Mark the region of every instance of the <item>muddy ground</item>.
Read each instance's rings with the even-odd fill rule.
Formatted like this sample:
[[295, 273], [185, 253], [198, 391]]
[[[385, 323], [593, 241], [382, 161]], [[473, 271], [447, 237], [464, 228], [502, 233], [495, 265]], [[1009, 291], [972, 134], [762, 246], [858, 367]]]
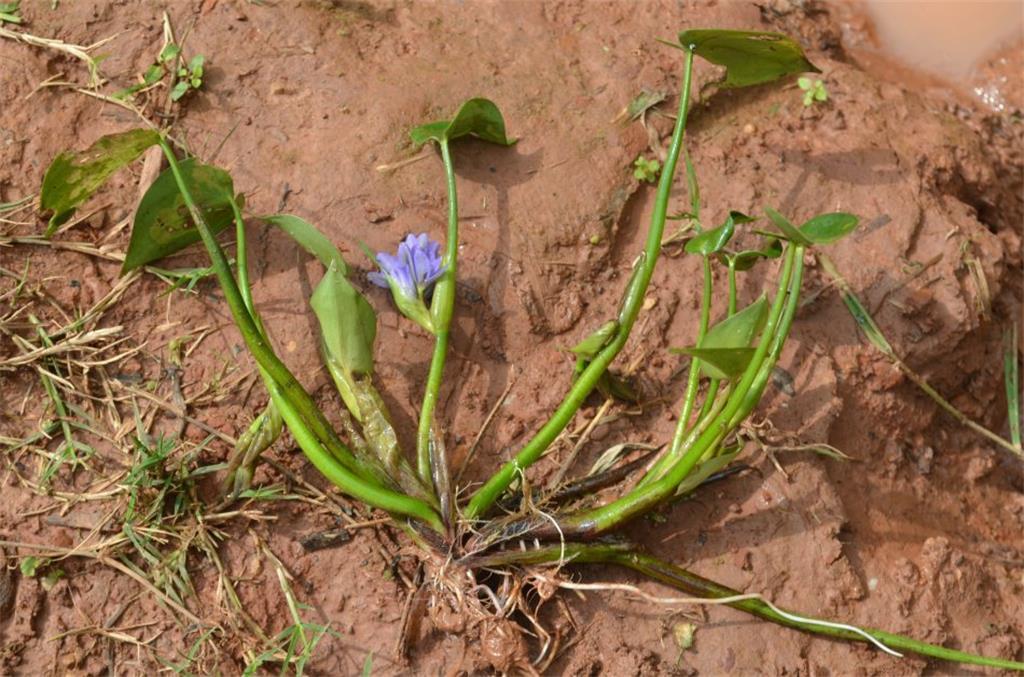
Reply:
[[[441, 162], [435, 155], [386, 174], [374, 168], [412, 155], [405, 131], [475, 95], [498, 101], [517, 144], [509, 150], [466, 141], [455, 151], [463, 218], [460, 295], [449, 374], [438, 409], [458, 468], [492, 406], [509, 390], [463, 481], [480, 481], [517, 450], [556, 405], [572, 374], [564, 351], [610, 317], [644, 237], [654, 189], [632, 177], [631, 164], [640, 153], [663, 153], [672, 122], [654, 110], [643, 125], [616, 119], [641, 89], [677, 93], [682, 59], [654, 41], [688, 27], [779, 29], [800, 38], [827, 81], [829, 102], [806, 109], [794, 84], [706, 94], [693, 110], [688, 135], [709, 222], [772, 205], [796, 219], [842, 209], [862, 216], [862, 228], [827, 251], [909, 364], [967, 415], [1005, 434], [1002, 335], [1021, 307], [1021, 106], [996, 114], [973, 102], [921, 96], [913, 84], [862, 70], [835, 14], [813, 3], [414, 3], [204, 1], [157, 3], [126, 0], [112, 3], [24, 2], [25, 31], [83, 45], [116, 36], [99, 50], [108, 93], [132, 83], [160, 50], [164, 4], [188, 54], [205, 54], [208, 66], [202, 89], [171, 109], [176, 131], [198, 156], [230, 169], [252, 215], [287, 210], [316, 223], [364, 269], [358, 243], [387, 250], [408, 231], [443, 232], [445, 201]], [[124, 545], [97, 546], [124, 533], [136, 413], [150, 433], [180, 438], [164, 467], [198, 468], [223, 461], [233, 438], [267, 399], [213, 280], [206, 278], [187, 294], [145, 272], [119, 288], [119, 264], [100, 255], [123, 251], [143, 169], [140, 162], [119, 175], [55, 241], [94, 245], [87, 253], [15, 240], [40, 233], [45, 222], [26, 210], [0, 224], [0, 295], [0, 327], [0, 435], [21, 441], [55, 417], [35, 364], [20, 365], [14, 334], [36, 340], [30, 313], [52, 334], [117, 291], [81, 331], [110, 328], [48, 366], [67, 377], [66, 399], [90, 421], [91, 432], [75, 432], [96, 448], [86, 467], [61, 466], [48, 484], [39, 475], [61, 440], [17, 446], [3, 456], [0, 539], [56, 549], [6, 548], [9, 574], [0, 573], [0, 674], [139, 674], [173, 664], [193, 674], [239, 674], [291, 621], [278, 573], [285, 570], [306, 622], [329, 626], [306, 669], [312, 674], [357, 674], [371, 653], [373, 674], [465, 674], [486, 669], [473, 635], [420, 630], [406, 662], [395, 651], [415, 555], [401, 535], [377, 524], [353, 529], [351, 541], [311, 552], [300, 541], [311, 534], [370, 519], [331, 492], [287, 437], [255, 479], [296, 499], [249, 501], [208, 522], [186, 513], [156, 547], [164, 555], [187, 542], [180, 565], [193, 582], [176, 607], [163, 596], [168, 574]], [[652, 550], [701, 574], [803, 613], [883, 628], [947, 646], [1020, 660], [1024, 651], [1024, 465], [955, 423], [865, 343], [827, 278], [811, 259], [806, 295], [778, 376], [754, 418], [770, 422], [778, 445], [828, 443], [857, 459], [846, 463], [807, 451], [779, 451], [777, 466], [753, 444], [743, 457], [755, 470], [730, 478], [627, 528]], [[552, 674], [982, 674], [806, 636], [722, 608], [682, 612], [608, 591], [564, 595], [579, 631], [566, 631]], [[0, 203], [35, 194], [53, 155], [139, 123], [133, 113], [62, 86], [39, 88], [48, 79], [85, 84], [83, 64], [53, 51], [0, 39]], [[581, 450], [580, 469], [617, 442], [668, 440], [686, 373], [667, 347], [688, 344], [695, 332], [700, 286], [698, 261], [671, 254], [659, 263], [642, 317], [618, 364], [636, 364], [644, 406], [615, 405]], [[315, 322], [305, 303], [319, 269], [289, 241], [252, 220], [254, 294], [277, 348], [298, 376], [330, 409], [339, 406], [317, 356]], [[355, 275], [380, 313], [378, 380], [404, 437], [410, 440], [431, 346], [428, 336], [401, 320], [382, 292]], [[633, 582], [656, 595], [667, 591], [609, 569], [593, 567], [572, 572], [581, 581]], [[63, 571], [56, 581], [14, 570], [32, 552], [66, 556], [40, 571]], [[749, 301], [772, 283], [774, 266], [762, 266], [741, 278], [741, 297]], [[216, 477], [187, 482], [190, 506], [217, 503]], [[205, 266], [205, 255], [190, 249], [165, 267]], [[692, 647], [683, 650], [675, 638], [681, 622], [696, 626]], [[150, 113], [165, 111], [160, 90], [141, 100]], [[594, 398], [570, 428], [589, 422], [602, 400]], [[697, 65], [698, 86], [714, 80], [713, 68]], [[689, 204], [681, 181], [671, 210]], [[547, 478], [556, 464], [546, 459], [535, 477]]]

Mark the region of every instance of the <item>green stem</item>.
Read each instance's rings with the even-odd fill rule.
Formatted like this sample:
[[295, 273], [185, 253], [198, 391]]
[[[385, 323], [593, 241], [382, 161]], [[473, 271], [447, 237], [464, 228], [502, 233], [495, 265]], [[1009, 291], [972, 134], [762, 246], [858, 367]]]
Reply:
[[[281, 400], [292, 406], [284, 408], [280, 412], [302, 448], [317, 468], [335, 484], [351, 495], [373, 506], [392, 512], [416, 518], [443, 532], [443, 528], [437, 515], [426, 503], [382, 487], [359, 474], [357, 461], [332, 430], [312, 399], [287, 368], [276, 356], [254, 321], [232, 274], [229, 263], [195, 202], [190, 189], [182, 176], [176, 157], [164, 138], [160, 143], [185, 203], [207, 251], [234, 320], [248, 348], [260, 367], [281, 390]], [[328, 439], [341, 453], [330, 454], [320, 440]]]
[[443, 260], [445, 271], [434, 288], [431, 312], [435, 336], [435, 344], [418, 425], [417, 438], [417, 462], [419, 475], [426, 486], [434, 486], [437, 492], [445, 496], [449, 494], [449, 486], [436, 486], [440, 484], [447, 485], [447, 459], [440, 453], [432, 454], [433, 443], [431, 439], [434, 413], [439, 395], [446, 360], [452, 316], [454, 312], [457, 272], [458, 240], [458, 204], [454, 168], [446, 138], [439, 143], [445, 171], [448, 197], [448, 226], [446, 250]]
[[736, 276], [735, 259], [731, 257], [728, 260], [728, 307], [727, 312], [730, 317], [736, 313], [737, 303], [737, 289]]
[[[700, 359], [692, 358], [690, 362], [687, 386], [681, 411], [678, 417], [676, 427], [669, 450], [647, 472], [638, 486], [645, 486], [659, 477], [671, 461], [678, 456], [680, 444], [684, 438], [687, 431], [691, 429], [689, 422], [699, 389], [700, 379]], [[701, 305], [701, 313], [697, 336], [694, 345], [700, 346], [708, 328], [712, 301], [712, 281], [711, 262], [709, 257], [704, 256], [702, 261], [703, 267], [703, 289]], [[705, 401], [706, 406], [714, 402], [713, 393]], [[707, 406], [701, 409], [701, 417], [706, 414]], [[700, 421], [700, 416], [692, 427], [696, 428]]]
[[[694, 406], [700, 383], [700, 365], [701, 361], [697, 358], [693, 358], [690, 363], [688, 383], [683, 406], [677, 425], [677, 438], [681, 436], [682, 432], [689, 427], [688, 422]], [[712, 300], [712, 275], [710, 257], [704, 256], [702, 261], [703, 267], [703, 290], [701, 304], [701, 312], [697, 336], [694, 345], [701, 346], [709, 326]]]
[[550, 419], [511, 461], [507, 463], [474, 494], [466, 508], [465, 515], [469, 520], [481, 517], [508, 487], [518, 474], [535, 462], [566, 427], [613, 360], [625, 345], [639, 312], [659, 255], [672, 185], [684, 135], [689, 104], [693, 54], [687, 50], [684, 68], [684, 79], [675, 129], [660, 178], [645, 249], [636, 274], [631, 278], [619, 317], [620, 326], [613, 340], [601, 350], [583, 371]]
[[667, 470], [660, 478], [634, 490], [617, 500], [600, 507], [568, 518], [560, 525], [568, 533], [584, 533], [590, 536], [597, 535], [647, 511], [671, 496], [707, 450], [726, 435], [750, 412], [758, 400], [749, 398], [748, 394], [765, 383], [774, 365], [768, 355], [777, 355], [775, 348], [786, 338], [783, 334], [776, 335], [776, 327], [788, 328], [789, 324], [783, 315], [795, 312], [795, 298], [799, 291], [803, 266], [803, 246], [789, 246], [785, 255], [779, 288], [760, 341], [749, 366], [729, 397], [725, 406], [692, 445], [677, 449], [677, 456], [666, 465]]
[[[472, 560], [472, 566], [497, 566], [515, 564], [525, 565], [567, 561], [583, 564], [612, 564], [624, 567], [695, 597], [703, 599], [719, 599], [745, 596], [741, 592], [724, 586], [653, 556], [636, 551], [626, 544], [588, 544], [567, 543], [523, 552], [499, 553], [484, 560]], [[810, 633], [842, 640], [870, 643], [867, 635], [893, 650], [913, 652], [920, 655], [955, 662], [1022, 671], [1024, 664], [1016, 661], [982, 656], [922, 642], [906, 636], [867, 627], [857, 627], [863, 634], [836, 624], [799, 616], [757, 598], [747, 598], [726, 603], [731, 607], [780, 625]]]

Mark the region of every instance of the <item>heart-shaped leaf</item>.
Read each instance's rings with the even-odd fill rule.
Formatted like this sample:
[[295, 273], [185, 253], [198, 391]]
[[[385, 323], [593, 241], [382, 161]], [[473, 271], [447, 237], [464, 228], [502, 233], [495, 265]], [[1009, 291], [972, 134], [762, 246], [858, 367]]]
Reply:
[[312, 224], [301, 218], [287, 213], [260, 217], [263, 220], [279, 228], [295, 240], [302, 248], [315, 257], [324, 265], [325, 269], [329, 269], [333, 263], [340, 273], [346, 277], [348, 273], [348, 268], [338, 248]]
[[58, 155], [50, 165], [44, 177], [40, 197], [41, 209], [53, 212], [46, 231], [46, 237], [50, 237], [58, 227], [71, 218], [77, 208], [101, 187], [114, 172], [136, 159], [149, 147], [159, 142], [160, 136], [158, 132], [147, 129], [137, 129], [102, 137], [86, 150], [78, 152], [65, 152]]
[[417, 147], [429, 141], [450, 141], [462, 136], [471, 135], [486, 141], [506, 146], [512, 145], [516, 140], [507, 138], [503, 116], [499, 109], [492, 101], [482, 98], [474, 98], [464, 102], [452, 120], [443, 120], [422, 125], [410, 130], [410, 136]]
[[[173, 173], [168, 169], [159, 175], [140, 201], [133, 224], [131, 238], [121, 274], [177, 252], [201, 239], [182, 197]], [[216, 234], [232, 223], [234, 215], [232, 200], [243, 205], [244, 198], [240, 195], [233, 198], [233, 181], [227, 171], [208, 165], [200, 164], [192, 157], [178, 163], [183, 179], [211, 230]]]
[[679, 34], [679, 42], [682, 48], [688, 50], [712, 63], [723, 66], [727, 69], [721, 87], [742, 87], [769, 82], [790, 74], [805, 72], [821, 72], [806, 57], [800, 45], [783, 34], [767, 32], [712, 29], [687, 30]]
[[857, 228], [859, 220], [857, 216], [847, 213], [838, 212], [817, 215], [800, 226], [799, 230], [810, 241], [818, 245], [832, 243], [844, 237]]
[[723, 250], [734, 235], [735, 225], [756, 220], [738, 211], [731, 211], [725, 222], [721, 226], [702, 232], [687, 242], [685, 249], [687, 253], [709, 256]]
[[687, 354], [700, 359], [702, 371], [711, 378], [727, 379], [736, 377], [745, 370], [753, 353], [751, 346], [754, 340], [764, 327], [769, 311], [769, 305], [763, 293], [757, 300], [731, 316], [726, 318], [709, 329], [698, 347], [675, 349], [671, 349], [672, 352]]
[[758, 299], [741, 310], [717, 323], [708, 330], [700, 344], [700, 348], [743, 348], [750, 347], [756, 337], [764, 327], [769, 311], [769, 305], [764, 293]]
[[311, 297], [310, 304], [320, 324], [324, 350], [328, 360], [333, 360], [348, 372], [356, 375], [372, 373], [373, 368], [373, 346], [376, 334], [376, 316], [372, 307], [347, 279], [335, 263], [331, 263]]
[[711, 378], [724, 380], [736, 378], [744, 373], [755, 351], [753, 348], [691, 348], [673, 348], [669, 351], [679, 354], [686, 354], [701, 360], [700, 365], [702, 371]]

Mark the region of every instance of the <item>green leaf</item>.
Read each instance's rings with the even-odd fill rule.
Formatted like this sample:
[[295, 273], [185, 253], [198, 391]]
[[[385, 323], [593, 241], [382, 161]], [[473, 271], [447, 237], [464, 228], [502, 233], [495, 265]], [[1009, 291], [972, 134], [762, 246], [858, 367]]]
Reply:
[[729, 215], [723, 224], [715, 228], [702, 232], [687, 242], [684, 250], [688, 253], [709, 256], [723, 250], [734, 235], [735, 224], [752, 222], [756, 220], [738, 211], [730, 211]]
[[676, 496], [681, 496], [691, 492], [696, 489], [715, 473], [721, 471], [732, 462], [742, 450], [742, 446], [734, 446], [728, 448], [721, 454], [702, 463], [696, 467], [676, 489]]
[[769, 312], [769, 303], [763, 294], [756, 301], [710, 328], [697, 348], [669, 349], [673, 352], [687, 354], [701, 360], [701, 368], [709, 378], [730, 379], [740, 375], [746, 368], [754, 351], [751, 345], [764, 326]]
[[586, 361], [592, 361], [600, 351], [609, 343], [613, 340], [619, 328], [619, 323], [615, 320], [611, 320], [585, 338], [574, 347], [568, 350]]
[[148, 68], [143, 76], [144, 85], [152, 85], [159, 81], [164, 77], [165, 71], [163, 67], [157, 64], [153, 64]]
[[832, 243], [842, 238], [857, 228], [859, 220], [857, 216], [847, 213], [838, 212], [818, 215], [802, 224], [799, 229], [802, 234], [813, 243], [819, 245]]
[[761, 258], [770, 259], [778, 258], [782, 253], [782, 246], [778, 238], [772, 237], [767, 237], [764, 247], [758, 250], [746, 250], [733, 255], [735, 271], [746, 271], [753, 267]]
[[647, 159], [641, 155], [635, 159], [633, 176], [639, 181], [645, 181], [651, 183], [656, 182], [661, 169], [661, 164], [659, 160], [655, 159]]
[[179, 80], [172, 89], [171, 94], [171, 100], [176, 101], [180, 100], [185, 95], [189, 89], [189, 82], [186, 80]]
[[136, 159], [149, 147], [159, 142], [161, 136], [155, 130], [138, 129], [102, 137], [85, 151], [60, 153], [53, 161], [44, 176], [40, 198], [41, 209], [53, 212], [45, 236], [50, 238], [59, 226], [71, 218], [77, 208], [100, 188], [114, 172]]
[[1017, 325], [1014, 321], [1004, 333], [1004, 381], [1008, 411], [1008, 422], [1010, 433], [1010, 440], [1017, 448], [1021, 448], [1021, 419], [1019, 373], [1019, 368], [1017, 356]]
[[195, 56], [190, 60], [188, 68], [193, 77], [202, 77], [204, 70], [205, 59], [204, 55], [200, 54]]
[[516, 141], [506, 136], [505, 124], [501, 112], [492, 101], [482, 98], [474, 98], [463, 103], [456, 115], [450, 120], [437, 121], [416, 127], [409, 132], [415, 145], [420, 146], [432, 140], [437, 142], [450, 141], [462, 136], [471, 135], [486, 141], [506, 146], [512, 145]]
[[312, 224], [299, 217], [288, 214], [279, 214], [260, 217], [261, 219], [278, 227], [287, 234], [306, 251], [315, 257], [328, 269], [333, 264], [343, 276], [348, 276], [348, 268], [338, 248]]
[[788, 37], [780, 33], [711, 29], [698, 29], [679, 33], [679, 41], [682, 48], [688, 50], [712, 63], [726, 67], [727, 71], [721, 87], [742, 87], [769, 82], [790, 74], [806, 72], [821, 72], [806, 57], [800, 45]]
[[42, 576], [40, 583], [44, 590], [48, 592], [62, 579], [66, 576], [65, 570], [58, 568], [52, 568], [47, 573]]
[[629, 103], [625, 112], [629, 119], [634, 121], [642, 117], [647, 111], [661, 103], [668, 97], [664, 91], [653, 91], [643, 90], [640, 94]]
[[809, 246], [813, 244], [802, 232], [787, 219], [770, 207], [766, 207], [765, 211], [774, 224], [781, 232], [782, 238], [800, 245]]
[[20, 0], [10, 2], [0, 3], [0, 24], [6, 23], [21, 24], [23, 20], [20, 14]]
[[309, 301], [320, 324], [324, 350], [328, 358], [335, 361], [351, 374], [367, 374], [373, 371], [373, 346], [376, 334], [376, 316], [371, 305], [351, 284], [336, 264], [331, 263]]
[[25, 556], [20, 562], [20, 571], [23, 576], [30, 577], [35, 577], [39, 569], [47, 565], [49, 562], [49, 558], [42, 558], [34, 556]]
[[700, 366], [705, 375], [711, 378], [726, 380], [738, 377], [746, 370], [755, 352], [754, 348], [669, 348], [670, 352], [689, 355], [700, 360]]
[[894, 350], [868, 311], [848, 286], [841, 286], [841, 295], [848, 309], [858, 326], [873, 345], [884, 354], [891, 357], [895, 356]]
[[[170, 255], [200, 240], [200, 236], [192, 221], [171, 170], [167, 169], [161, 173], [140, 201], [133, 225], [131, 238], [122, 269], [123, 274], [148, 263]], [[230, 175], [222, 169], [198, 163], [193, 157], [179, 162], [182, 178], [191, 191], [197, 205], [214, 233], [218, 233], [232, 223], [234, 214], [231, 204], [234, 198], [241, 204], [243, 197], [233, 198], [233, 183]]]
[[763, 328], [769, 314], [769, 304], [764, 293], [758, 299], [741, 310], [717, 323], [708, 330], [700, 344], [700, 348], [743, 348], [751, 346], [754, 340]]
[[596, 387], [600, 393], [606, 397], [610, 397], [620, 401], [635, 404], [640, 403], [640, 398], [637, 392], [628, 381], [609, 370], [602, 374], [597, 383]]
[[164, 63], [176, 59], [180, 54], [181, 48], [173, 43], [167, 43], [161, 51], [158, 57], [159, 62]]

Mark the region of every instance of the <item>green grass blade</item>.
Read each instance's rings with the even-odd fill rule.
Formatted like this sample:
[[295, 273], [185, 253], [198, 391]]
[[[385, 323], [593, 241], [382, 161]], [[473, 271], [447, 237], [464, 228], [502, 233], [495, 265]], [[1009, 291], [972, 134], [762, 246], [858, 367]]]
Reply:
[[1011, 441], [1015, 447], [1021, 448], [1022, 444], [1021, 435], [1021, 420], [1019, 370], [1019, 365], [1017, 357], [1018, 335], [1018, 329], [1015, 321], [1004, 335], [1004, 377], [1008, 410], [1008, 419]]

